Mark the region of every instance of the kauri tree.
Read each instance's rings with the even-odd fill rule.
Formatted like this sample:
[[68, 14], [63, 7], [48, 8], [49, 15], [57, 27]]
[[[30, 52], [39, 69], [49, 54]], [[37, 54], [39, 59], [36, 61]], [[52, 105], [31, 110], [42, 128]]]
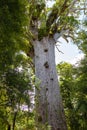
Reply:
[[[39, 88], [36, 92], [36, 101], [37, 121], [41, 124], [45, 124], [51, 127], [51, 130], [66, 130], [67, 128], [65, 118], [60, 91], [58, 83], [58, 79], [56, 71], [55, 60], [55, 51], [54, 51], [57, 40], [61, 37], [62, 37], [67, 41], [68, 41], [67, 37], [71, 37], [72, 38], [76, 28], [77, 28], [79, 23], [76, 18], [78, 13], [82, 10], [79, 6], [82, 1], [78, 0], [66, 0], [58, 1], [60, 0], [55, 0], [53, 5], [49, 6], [46, 3], [50, 1], [40, 0], [30, 0], [29, 3], [29, 30], [27, 34], [27, 36], [31, 45], [31, 48], [28, 54], [30, 57], [34, 58], [35, 68], [35, 72], [36, 76], [39, 80]], [[34, 54], [30, 53], [34, 51]]]

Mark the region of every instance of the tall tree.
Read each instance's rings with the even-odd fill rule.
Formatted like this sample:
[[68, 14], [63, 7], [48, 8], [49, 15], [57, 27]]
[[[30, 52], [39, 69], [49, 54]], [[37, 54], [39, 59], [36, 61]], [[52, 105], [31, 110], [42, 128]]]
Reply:
[[72, 37], [76, 27], [77, 27], [78, 23], [76, 19], [75, 18], [75, 12], [77, 12], [81, 9], [77, 7], [81, 1], [75, 0], [64, 0], [60, 1], [58, 0], [54, 1], [54, 2], [53, 6], [49, 7], [46, 5], [46, 1], [42, 0], [32, 0], [34, 1], [29, 1], [29, 9], [30, 15], [29, 13], [30, 18], [29, 23], [30, 23], [29, 28], [28, 37], [31, 37], [30, 42], [34, 48], [35, 68], [35, 72], [38, 79], [40, 80], [39, 84], [39, 88], [40, 89], [36, 90], [36, 99], [37, 103], [36, 107], [38, 115], [37, 116], [37, 121], [41, 123], [42, 124], [47, 124], [51, 126], [51, 130], [66, 130], [67, 128], [65, 118], [60, 91], [58, 83], [58, 79], [56, 71], [54, 49], [56, 41], [62, 36], [66, 41], [68, 41], [67, 36], [70, 37]]
[[[28, 55], [35, 58], [35, 72], [37, 77], [40, 81], [39, 82], [39, 87], [37, 91], [36, 89], [37, 110], [38, 115], [37, 118], [38, 122], [42, 124], [50, 125], [52, 130], [58, 130], [56, 129], [65, 130], [67, 129], [65, 119], [63, 107], [58, 82], [55, 64], [55, 60], [54, 49], [56, 40], [61, 36], [65, 38], [65, 40], [67, 40], [67, 36], [72, 37], [73, 34], [78, 23], [76, 19], [74, 17], [73, 12], [78, 12], [77, 7], [81, 1], [75, 0], [64, 0], [60, 2], [59, 0], [54, 1], [54, 4], [50, 7], [48, 7], [45, 0], [17, 0], [5, 1], [1, 0], [0, 3], [0, 34], [0, 44], [1, 48], [0, 51], [0, 69], [4, 71], [6, 69], [13, 66], [11, 66], [13, 62], [15, 57], [15, 52], [16, 54], [21, 50], [23, 50], [23, 47], [21, 48], [21, 43], [26, 43], [22, 45], [23, 45], [27, 44], [25, 39], [24, 34], [26, 34], [26, 36], [29, 40], [29, 44], [30, 46]], [[29, 14], [29, 26], [27, 27], [26, 19]], [[25, 31], [28, 27], [28, 32]], [[33, 52], [34, 50], [34, 54], [33, 56]], [[45, 110], [44, 108], [45, 105]]]

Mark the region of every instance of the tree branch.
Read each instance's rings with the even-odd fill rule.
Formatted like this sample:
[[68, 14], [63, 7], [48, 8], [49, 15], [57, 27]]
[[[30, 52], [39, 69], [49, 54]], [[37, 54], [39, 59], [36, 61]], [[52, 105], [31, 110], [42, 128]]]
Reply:
[[60, 52], [63, 54], [65, 54], [63, 52], [59, 50], [60, 49], [56, 46], [58, 45], [55, 45], [59, 53]]

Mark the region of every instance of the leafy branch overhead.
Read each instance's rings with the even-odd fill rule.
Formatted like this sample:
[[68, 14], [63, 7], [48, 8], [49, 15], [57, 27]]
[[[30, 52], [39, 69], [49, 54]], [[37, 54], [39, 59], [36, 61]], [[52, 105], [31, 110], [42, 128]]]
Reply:
[[83, 1], [79, 0], [64, 0], [60, 1], [58, 0], [54, 1], [54, 4], [50, 6], [52, 7], [47, 6], [47, 4], [44, 0], [40, 1], [34, 0], [32, 1], [30, 1], [29, 4], [30, 21], [30, 25], [28, 26], [30, 26], [29, 30], [31, 30], [32, 35], [34, 39], [38, 39], [36, 38], [40, 39], [38, 40], [42, 39], [43, 36], [47, 36], [51, 35], [52, 37], [56, 32], [61, 33], [63, 31], [63, 34], [60, 34], [63, 35], [65, 33], [67, 33], [67, 36], [70, 35], [72, 36], [75, 30], [75, 28], [78, 28], [79, 21], [78, 23], [77, 17], [79, 17], [79, 15], [80, 11], [85, 9], [85, 13], [87, 11], [85, 7], [84, 9], [82, 5], [81, 9], [79, 6], [81, 5], [78, 3], [84, 4]]

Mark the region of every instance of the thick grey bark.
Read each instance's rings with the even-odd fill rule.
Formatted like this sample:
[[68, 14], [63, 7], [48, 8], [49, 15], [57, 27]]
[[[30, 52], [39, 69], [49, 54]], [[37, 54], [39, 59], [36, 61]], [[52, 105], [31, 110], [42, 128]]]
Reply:
[[65, 118], [62, 102], [61, 98], [60, 91], [58, 83], [58, 77], [56, 71], [55, 60], [55, 56], [54, 47], [55, 49], [54, 41], [53, 39], [46, 37], [45, 37], [40, 41], [36, 41], [34, 42], [35, 58], [35, 72], [37, 77], [40, 81], [39, 88], [40, 86], [39, 90], [36, 90], [36, 96], [38, 100], [37, 111], [39, 115], [38, 117], [38, 121], [43, 124], [47, 123], [51, 126], [51, 130], [67, 130]]

